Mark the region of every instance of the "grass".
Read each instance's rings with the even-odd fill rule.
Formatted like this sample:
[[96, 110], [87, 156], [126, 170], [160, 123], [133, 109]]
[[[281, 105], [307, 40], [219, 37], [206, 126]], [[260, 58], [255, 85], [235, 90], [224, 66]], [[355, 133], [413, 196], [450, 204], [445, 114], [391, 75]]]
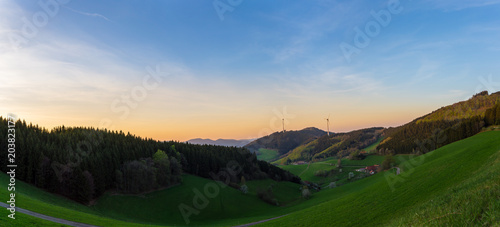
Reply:
[[[52, 194], [18, 180], [16, 182], [16, 206], [46, 215], [73, 221], [102, 226], [142, 226], [137, 224], [123, 222], [100, 216], [99, 212], [91, 208], [72, 201], [63, 197]], [[8, 185], [9, 178], [5, 173], [0, 173], [0, 185]], [[9, 198], [9, 191], [7, 191], [7, 187], [0, 187], [0, 198]], [[32, 217], [27, 215], [20, 215], [18, 220], [25, 220], [21, 217]], [[30, 218], [28, 221], [40, 220], [42, 224], [42, 219]]]
[[368, 155], [365, 159], [361, 160], [354, 160], [346, 159], [342, 159], [341, 164], [342, 162], [342, 166], [355, 166], [364, 167], [382, 163], [385, 157], [384, 156], [374, 155]]
[[[451, 144], [412, 160], [404, 161], [400, 164], [403, 172], [398, 178], [402, 181], [394, 184], [393, 192], [383, 172], [333, 189], [326, 189], [316, 193], [308, 200], [300, 198], [299, 185], [288, 182], [275, 182], [271, 180], [247, 181], [249, 193], [245, 195], [231, 187], [219, 188], [219, 194], [208, 199], [207, 207], [199, 209], [199, 214], [190, 216], [190, 225], [228, 226], [247, 223], [287, 214], [287, 216], [262, 224], [273, 226], [328, 226], [332, 225], [353, 226], [367, 225], [414, 226], [431, 225], [435, 226], [452, 225], [458, 226], [481, 225], [491, 226], [498, 225], [500, 217], [500, 156], [500, 131], [490, 131], [481, 133], [468, 139]], [[51, 216], [101, 226], [143, 226], [147, 224], [170, 225], [186, 225], [177, 207], [183, 203], [193, 207], [194, 189], [202, 191], [215, 182], [186, 174], [182, 185], [140, 196], [124, 196], [107, 194], [93, 207], [84, 206], [61, 197], [43, 191], [20, 181], [16, 181], [16, 198], [18, 206]], [[0, 213], [1, 226], [53, 226], [52, 223], [18, 213], [18, 220], [5, 222], [7, 210]], [[273, 191], [280, 203], [279, 207], [270, 205], [259, 200], [256, 196], [256, 189], [268, 187], [273, 184]], [[306, 165], [300, 166], [286, 166], [293, 172], [301, 171], [305, 177], [311, 177]], [[337, 162], [333, 159], [320, 163], [313, 163], [309, 168], [313, 171], [317, 168], [330, 168], [329, 162]], [[6, 187], [0, 187], [0, 198], [8, 198]], [[5, 174], [0, 174], [0, 184], [5, 186], [8, 178]], [[212, 188], [208, 191], [215, 194], [216, 189]]]
[[[50, 216], [68, 220], [102, 226], [133, 226], [156, 225], [182, 225], [186, 224], [179, 210], [179, 204], [185, 204], [194, 208], [193, 201], [195, 193], [192, 189], [197, 189], [207, 198], [208, 204], [204, 209], [198, 209], [199, 214], [190, 216], [190, 225], [201, 225], [226, 226], [241, 224], [260, 220], [283, 214], [281, 210], [285, 207], [302, 202], [298, 185], [290, 182], [277, 182], [270, 180], [246, 181], [250, 192], [244, 196], [239, 190], [228, 187], [210, 187], [207, 192], [215, 194], [218, 188], [219, 194], [210, 199], [205, 192], [207, 185], [214, 186], [218, 184], [211, 180], [185, 174], [183, 184], [168, 189], [147, 194], [142, 196], [118, 195], [112, 195], [108, 193], [99, 199], [96, 205], [90, 207], [79, 204], [60, 196], [52, 194], [20, 181], [16, 181], [16, 206]], [[18, 213], [17, 220], [5, 222], [17, 226], [32, 226], [34, 222], [39, 226], [53, 226], [53, 223]], [[275, 196], [282, 207], [273, 206], [262, 201], [256, 197], [258, 188], [266, 188], [272, 185]], [[0, 173], [0, 185], [7, 185], [8, 177], [5, 173]], [[1, 187], [0, 192], [0, 198], [8, 198], [6, 187]], [[6, 219], [7, 213], [5, 208], [5, 214], [0, 220]]]
[[383, 137], [380, 137], [376, 142], [367, 147], [361, 150], [367, 151], [366, 152], [368, 153], [372, 153], [376, 151], [376, 148], [380, 143], [383, 139]]
[[[287, 216], [262, 224], [266, 226], [307, 226], [311, 225], [324, 226], [338, 225], [347, 226], [380, 225], [400, 225], [404, 226], [413, 225], [433, 225], [437, 226], [450, 225], [460, 226], [479, 225], [499, 225], [500, 212], [499, 187], [500, 171], [499, 155], [500, 147], [500, 132], [484, 132], [472, 137], [446, 146], [412, 160], [400, 163], [404, 172], [397, 178], [393, 175], [387, 180], [383, 173], [337, 188], [328, 190], [324, 192], [330, 194], [331, 199], [324, 203], [295, 212]], [[335, 198], [331, 194], [343, 193], [346, 188], [354, 188], [359, 189]], [[395, 182], [395, 178], [401, 181], [393, 184], [393, 191], [390, 186], [390, 182]]]
[[[230, 187], [220, 188], [214, 181], [190, 175], [183, 176], [183, 185], [160, 191], [148, 194], [143, 197], [135, 196], [106, 195], [99, 200], [95, 208], [107, 216], [126, 221], [139, 221], [143, 223], [154, 224], [184, 225], [186, 224], [179, 210], [179, 204], [185, 204], [194, 208], [195, 190], [199, 190], [208, 201], [206, 207], [202, 209], [197, 209], [199, 214], [190, 216], [190, 224], [195, 225], [205, 225], [209, 224], [218, 225], [225, 224], [225, 220], [244, 218], [250, 218], [261, 214], [268, 210], [272, 210], [278, 208], [262, 201], [256, 196], [258, 188], [268, 188], [272, 183], [274, 194], [281, 205], [291, 202], [300, 198], [299, 185], [288, 182], [277, 182], [270, 180], [248, 181], [249, 193], [244, 195], [239, 191]], [[209, 193], [204, 193], [207, 185], [217, 186], [217, 190], [207, 190], [215, 195], [211, 199]], [[201, 199], [195, 201], [203, 203]]]
[[282, 168], [289, 171], [294, 174], [299, 176], [302, 180], [319, 183], [318, 184], [323, 187], [326, 186], [331, 182], [338, 181], [337, 184], [344, 184], [349, 183], [347, 177], [349, 172], [353, 172], [356, 176], [360, 174], [354, 170], [364, 167], [377, 164], [381, 164], [384, 159], [384, 156], [372, 155], [368, 155], [365, 159], [361, 160], [356, 160], [342, 159], [342, 172], [338, 173], [334, 176], [327, 177], [323, 177], [315, 176], [315, 173], [320, 170], [329, 171], [333, 169], [337, 169], [336, 165], [337, 163], [337, 159], [331, 158], [327, 159], [324, 161], [307, 164], [299, 165], [291, 165], [279, 166]]
[[31, 226], [47, 227], [62, 226], [60, 227], [66, 226], [68, 225], [59, 224], [34, 217], [18, 212], [16, 212], [15, 217], [17, 219], [12, 219], [7, 217], [10, 213], [11, 212], [3, 208], [1, 209], [0, 210], [0, 226], [5, 227]]
[[272, 161], [278, 158], [279, 156], [279, 154], [277, 150], [268, 149], [260, 148], [257, 153], [257, 158], [258, 160], [262, 160], [268, 162]]

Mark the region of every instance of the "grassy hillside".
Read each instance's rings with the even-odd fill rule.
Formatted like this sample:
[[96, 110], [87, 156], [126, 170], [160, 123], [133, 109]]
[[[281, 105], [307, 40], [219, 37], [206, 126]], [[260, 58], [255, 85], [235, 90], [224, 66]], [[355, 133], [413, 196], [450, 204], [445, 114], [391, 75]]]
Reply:
[[[446, 146], [411, 160], [401, 163], [404, 172], [399, 176], [379, 174], [348, 185], [350, 187], [365, 185], [366, 181], [375, 181], [375, 183], [352, 193], [306, 209], [295, 212], [290, 215], [262, 224], [266, 226], [284, 225], [289, 226], [305, 226], [316, 225], [320, 226], [335, 225], [349, 226], [378, 225], [434, 225], [438, 226], [447, 225], [463, 226], [470, 225], [498, 225], [500, 221], [500, 150], [500, 132], [495, 131], [481, 133], [472, 137]], [[328, 193], [341, 193], [343, 187], [328, 190]]]
[[[54, 217], [101, 226], [144, 226], [144, 224], [153, 225], [186, 225], [178, 207], [182, 203], [193, 207], [194, 189], [204, 192], [205, 185], [214, 184], [214, 181], [186, 174], [183, 178], [183, 184], [167, 189], [139, 196], [113, 195], [109, 193], [100, 198], [94, 206], [85, 206], [63, 197], [46, 192], [21, 181], [16, 181], [16, 205], [23, 208]], [[281, 206], [287, 206], [301, 202], [300, 196], [299, 185], [289, 182], [278, 182], [269, 179], [265, 180], [247, 181], [249, 193], [244, 195], [239, 191], [230, 187], [220, 188], [220, 193], [213, 199], [208, 198], [209, 203], [206, 208], [202, 209], [199, 214], [190, 216], [191, 225], [232, 225], [260, 220], [280, 214], [282, 208], [268, 204], [258, 199], [256, 193], [259, 188], [267, 188], [271, 185], [276, 198]], [[1, 217], [2, 222], [1, 226], [30, 226], [34, 223], [40, 226], [52, 226], [50, 222], [18, 213], [18, 219], [14, 220], [7, 219], [6, 215]], [[0, 173], [0, 184], [7, 185], [9, 178], [4, 173]], [[8, 199], [8, 191], [3, 186], [0, 190], [0, 197]]]
[[370, 155], [362, 160], [357, 160], [341, 159], [342, 171], [334, 175], [326, 177], [316, 176], [315, 173], [320, 170], [327, 171], [334, 170], [338, 170], [337, 166], [337, 159], [328, 159], [324, 161], [318, 162], [314, 162], [309, 164], [295, 165], [283, 165], [279, 167], [289, 171], [294, 174], [298, 176], [303, 180], [317, 183], [323, 187], [327, 186], [331, 182], [336, 182], [339, 184], [343, 184], [348, 183], [347, 178], [349, 172], [354, 172], [356, 177], [359, 174], [355, 170], [360, 168], [377, 164], [381, 164], [384, 159], [384, 156]]
[[419, 119], [417, 123], [423, 122], [427, 122], [439, 120], [443, 120], [450, 121], [457, 120], [465, 118], [470, 118], [474, 116], [480, 116], [484, 117], [486, 110], [492, 107], [496, 104], [500, 102], [500, 92], [494, 93], [490, 95], [484, 92], [476, 95], [470, 99], [465, 101], [459, 102], [449, 106], [443, 107]]
[[[99, 212], [91, 208], [60, 196], [49, 193], [18, 180], [16, 182], [16, 206], [46, 215], [73, 221], [101, 226], [142, 226], [138, 224], [124, 222], [100, 216]], [[50, 222], [46, 221], [26, 215], [15, 213], [20, 216], [15, 220], [7, 219], [3, 223], [4, 216], [1, 217], [2, 222], [2, 226], [7, 226], [11, 225], [16, 226], [32, 226], [31, 224], [27, 225], [23, 225], [20, 223], [35, 223], [41, 226], [55, 226], [49, 224]], [[0, 185], [7, 185], [9, 178], [6, 174], [0, 172]], [[9, 193], [6, 187], [0, 187], [0, 198], [8, 198]]]
[[320, 137], [327, 134], [326, 132], [316, 128], [311, 127], [296, 131], [276, 132], [272, 134], [258, 139], [246, 145], [245, 148], [249, 149], [250, 151], [255, 152], [262, 148], [268, 149], [277, 150], [280, 155], [284, 154], [303, 144], [307, 143]]
[[66, 226], [68, 225], [59, 224], [41, 219], [17, 212], [15, 216], [16, 218], [15, 220], [11, 220], [13, 219], [7, 217], [7, 215], [12, 214], [7, 210], [2, 208], [1, 210], [0, 208], [0, 222], [2, 227], [12, 227], [27, 226], [48, 227], [60, 226], [61, 227]]
[[367, 147], [363, 148], [362, 150], [366, 151], [367, 153], [371, 153], [376, 152], [376, 148], [380, 143], [383, 139], [383, 137], [380, 137], [377, 141]]
[[276, 150], [261, 148], [256, 152], [257, 156], [257, 159], [269, 162], [274, 160], [278, 158], [279, 156], [279, 152]]
[[[492, 225], [500, 223], [500, 139], [500, 131], [489, 131], [444, 147], [400, 164], [403, 172], [398, 179], [391, 175], [388, 181], [382, 173], [332, 189], [326, 189], [316, 193], [308, 200], [300, 199], [299, 186], [289, 182], [277, 183], [271, 180], [247, 181], [250, 193], [244, 196], [237, 190], [227, 187], [220, 190], [220, 195], [208, 200], [210, 204], [197, 215], [192, 216], [191, 225], [208, 225], [227, 226], [251, 222], [287, 214], [285, 217], [262, 224], [271, 226], [282, 225], [290, 226], [331, 225], [418, 225]], [[191, 204], [194, 196], [193, 189], [203, 190], [206, 185], [214, 182], [203, 178], [187, 175], [182, 185], [140, 196], [122, 196], [107, 194], [93, 207], [84, 206], [61, 197], [43, 191], [17, 180], [17, 206], [52, 216], [102, 226], [141, 226], [148, 224], [185, 225], [179, 214], [178, 207], [180, 203]], [[264, 203], [255, 197], [256, 189], [268, 187], [273, 184], [274, 193], [282, 206], [278, 207]], [[15, 223], [49, 225], [47, 222], [20, 215], [21, 220], [2, 222], [2, 226]], [[5, 185], [8, 179], [5, 174], [0, 174], [0, 183]], [[0, 188], [0, 197], [7, 198], [7, 192], [5, 188]], [[323, 163], [336, 163], [333, 158]], [[392, 184], [394, 191], [388, 182], [398, 182]], [[373, 158], [366, 161], [377, 161]], [[411, 156], [401, 156], [407, 159]], [[129, 223], [136, 222], [143, 224]]]
[[279, 162], [281, 164], [286, 163], [288, 159], [292, 161], [301, 160], [306, 160], [308, 161], [340, 156], [344, 157], [349, 155], [352, 152], [361, 150], [379, 142], [379, 139], [384, 129], [382, 128], [368, 128], [345, 133], [339, 133], [328, 136], [323, 136], [315, 140], [297, 147], [287, 154], [287, 156], [280, 159]]
[[[495, 124], [500, 124], [500, 114], [496, 117], [493, 109], [500, 109], [496, 104], [500, 104], [500, 92], [489, 95], [486, 91], [473, 96], [468, 100], [444, 107], [426, 115], [418, 118], [400, 127], [388, 129], [384, 135], [385, 139], [376, 147], [379, 154], [410, 154], [415, 153], [422, 154], [443, 146], [466, 138], [474, 135], [482, 131], [483, 127]], [[485, 113], [489, 113], [487, 117]]]
[[[97, 202], [94, 208], [104, 215], [121, 220], [155, 224], [176, 225], [185, 225], [185, 222], [179, 210], [179, 205], [184, 204], [194, 207], [193, 202], [195, 195], [194, 190], [198, 190], [203, 193], [206, 185], [214, 185], [213, 181], [195, 176], [187, 175], [183, 179], [183, 185], [173, 187], [169, 189], [151, 193], [144, 196], [128, 196], [107, 194]], [[266, 188], [273, 184], [273, 190], [277, 198], [281, 205], [299, 199], [300, 195], [298, 189], [300, 185], [288, 182], [275, 182], [271, 180], [248, 181], [249, 193], [244, 195], [239, 191], [230, 187], [220, 188], [219, 192], [215, 198], [206, 197], [208, 201], [208, 205], [204, 209], [200, 209], [198, 215], [191, 215], [190, 220], [192, 225], [223, 224], [228, 219], [249, 218], [260, 215], [267, 210], [272, 210], [279, 207], [272, 206], [266, 203], [257, 198], [256, 193], [258, 188]]]

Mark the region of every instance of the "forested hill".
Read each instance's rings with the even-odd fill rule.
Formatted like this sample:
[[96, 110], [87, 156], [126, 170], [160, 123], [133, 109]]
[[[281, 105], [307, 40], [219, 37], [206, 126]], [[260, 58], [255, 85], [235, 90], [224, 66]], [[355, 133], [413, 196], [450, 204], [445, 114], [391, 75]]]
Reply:
[[317, 159], [322, 159], [330, 157], [344, 157], [352, 154], [358, 156], [362, 149], [376, 142], [381, 136], [385, 128], [377, 127], [372, 128], [363, 129], [345, 133], [330, 133], [330, 135], [325, 135], [306, 144], [301, 145], [294, 149], [279, 161], [284, 164], [287, 164], [291, 162], [300, 160], [309, 161]]
[[298, 131], [294, 131], [276, 132], [272, 134], [258, 139], [244, 146], [253, 152], [257, 151], [261, 148], [274, 149], [278, 151], [280, 155], [288, 152], [301, 145], [312, 141], [326, 134], [326, 132], [316, 128], [310, 127]]
[[485, 91], [475, 95], [468, 100], [441, 108], [431, 113], [416, 119], [411, 122], [399, 127], [387, 129], [384, 133], [385, 138], [376, 149], [381, 154], [405, 154], [414, 153], [418, 154], [425, 153], [459, 140], [475, 135], [485, 127], [496, 124], [500, 124], [500, 92], [489, 95], [487, 91]]
[[[15, 150], [16, 178], [52, 192], [60, 194], [77, 201], [87, 203], [100, 196], [107, 190], [114, 190], [126, 193], [139, 193], [169, 186], [180, 182], [182, 172], [208, 178], [214, 178], [229, 184], [239, 182], [243, 175], [247, 180], [269, 178], [288, 181], [299, 182], [299, 178], [290, 173], [263, 161], [258, 161], [255, 155], [244, 148], [227, 147], [208, 145], [194, 145], [186, 143], [172, 142], [161, 142], [115, 131], [102, 130], [93, 128], [76, 128], [58, 127], [50, 131], [22, 121], [16, 121], [15, 126]], [[0, 157], [8, 157], [8, 127], [11, 122], [0, 116]], [[9, 172], [7, 158], [0, 158], [0, 171]]]

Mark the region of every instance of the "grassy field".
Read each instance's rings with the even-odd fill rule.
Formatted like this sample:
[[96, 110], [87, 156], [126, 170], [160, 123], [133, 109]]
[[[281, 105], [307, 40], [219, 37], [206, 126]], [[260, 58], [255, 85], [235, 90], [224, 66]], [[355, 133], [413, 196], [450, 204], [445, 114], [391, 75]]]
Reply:
[[[63, 197], [46, 192], [35, 187], [18, 180], [16, 183], [16, 206], [46, 215], [73, 221], [102, 226], [142, 226], [142, 225], [124, 222], [100, 216], [99, 212], [94, 209], [72, 201]], [[27, 225], [23, 225], [20, 223], [37, 223], [41, 226], [45, 226], [52, 222], [50, 222], [19, 213], [15, 214], [20, 216], [14, 220], [7, 218], [4, 222], [4, 216], [1, 217], [2, 222], [1, 226], [7, 226], [11, 225], [16, 226], [31, 226], [31, 224]], [[6, 202], [10, 192], [7, 191], [7, 187], [0, 187], [0, 198], [5, 198]], [[7, 175], [3, 173], [0, 173], [0, 185], [7, 185], [9, 179]], [[6, 211], [6, 209], [1, 209]]]
[[[99, 200], [95, 206], [89, 207], [78, 204], [59, 196], [52, 195], [17, 180], [17, 206], [55, 217], [102, 226], [142, 226], [146, 224], [171, 225], [185, 225], [178, 208], [181, 203], [193, 207], [194, 189], [201, 191], [207, 198], [208, 204], [190, 217], [190, 225], [228, 226], [247, 223], [287, 214], [290, 215], [262, 224], [271, 226], [282, 225], [288, 226], [333, 225], [389, 225], [394, 226], [405, 225], [438, 225], [481, 225], [492, 226], [500, 223], [500, 132], [491, 131], [483, 133], [462, 141], [441, 148], [435, 151], [400, 164], [403, 173], [398, 177], [381, 173], [332, 189], [325, 189], [315, 193], [307, 200], [300, 198], [299, 185], [287, 182], [278, 183], [271, 180], [248, 181], [249, 193], [245, 195], [231, 187], [219, 188], [219, 194], [213, 186], [205, 194], [205, 186], [217, 184], [207, 179], [186, 175], [182, 185], [140, 196], [128, 196], [107, 194]], [[18, 213], [18, 219], [5, 221], [7, 213], [5, 209], [0, 215], [1, 226], [54, 226], [49, 222]], [[266, 188], [271, 185], [280, 205], [279, 207], [262, 202], [256, 196], [257, 188]], [[290, 167], [292, 172], [300, 172], [307, 177], [311, 177], [306, 165]], [[312, 170], [323, 167], [330, 168], [329, 162], [337, 162], [333, 159], [320, 163], [314, 163], [308, 168]], [[0, 187], [0, 198], [8, 198], [6, 187]], [[8, 179], [5, 174], [0, 174], [0, 184], [6, 185]]]
[[384, 156], [374, 155], [368, 155], [365, 159], [361, 160], [354, 160], [346, 159], [342, 159], [341, 164], [342, 162], [342, 166], [360, 166], [362, 167], [369, 166], [382, 163], [385, 157]]
[[[183, 184], [178, 186], [140, 196], [112, 195], [108, 193], [99, 199], [96, 205], [90, 207], [79, 204], [60, 196], [52, 194], [20, 181], [16, 181], [16, 206], [47, 215], [68, 220], [102, 226], [130, 226], [159, 225], [185, 225], [186, 223], [179, 210], [179, 204], [185, 204], [194, 208], [193, 200], [195, 196], [194, 190], [199, 190], [208, 202], [206, 208], [198, 209], [199, 214], [190, 216], [190, 225], [203, 225], [226, 226], [241, 224], [268, 218], [281, 214], [281, 210], [286, 207], [303, 202], [300, 196], [299, 185], [289, 182], [277, 182], [270, 180], [246, 181], [250, 192], [244, 196], [239, 190], [228, 187], [217, 187], [218, 184], [211, 180], [185, 174]], [[32, 223], [36, 223], [40, 226], [54, 226], [47, 221], [18, 213], [19, 217], [15, 220], [6, 218], [8, 210], [4, 210], [5, 215], [0, 218], [2, 222], [1, 226], [32, 226]], [[279, 207], [268, 204], [257, 198], [257, 188], [268, 188], [271, 184], [276, 198], [281, 206]], [[0, 172], [0, 185], [7, 185], [8, 176]], [[0, 190], [0, 198], [8, 198], [8, 191], [3, 186]], [[205, 190], [206, 185], [210, 185], [207, 194]]]
[[[460, 226], [481, 225], [492, 226], [500, 223], [500, 153], [500, 132], [484, 132], [472, 137], [449, 145], [414, 159], [401, 163], [403, 173], [397, 177], [393, 175], [386, 176], [382, 173], [344, 186], [349, 188], [356, 187], [362, 189], [349, 193], [341, 197], [333, 198], [327, 202], [295, 212], [285, 217], [264, 223], [265, 226], [303, 226], [316, 225], [320, 226], [335, 225], [349, 226], [378, 225], [429, 225], [436, 226], [449, 225]], [[340, 193], [345, 187], [340, 187], [315, 194], [326, 193]], [[365, 184], [371, 180], [374, 184]]]
[[363, 150], [367, 152], [367, 153], [371, 153], [375, 152], [376, 147], [378, 146], [383, 139], [383, 137], [380, 137], [376, 142], [369, 146], [361, 150]]
[[260, 160], [266, 161], [268, 162], [274, 160], [279, 157], [279, 154], [277, 150], [274, 150], [261, 148], [257, 151], [257, 159]]
[[289, 171], [294, 174], [299, 176], [303, 180], [317, 183], [323, 187], [327, 186], [331, 182], [337, 181], [337, 184], [345, 184], [350, 182], [347, 179], [349, 172], [353, 172], [356, 176], [360, 174], [354, 170], [359, 169], [359, 168], [377, 164], [381, 164], [384, 159], [384, 156], [370, 155], [362, 160], [356, 160], [342, 159], [342, 172], [337, 173], [335, 176], [325, 177], [315, 176], [315, 173], [320, 170], [329, 171], [333, 169], [337, 169], [337, 159], [331, 158], [324, 161], [307, 164], [299, 165], [291, 165], [279, 166], [282, 168]]
[[59, 224], [41, 219], [17, 212], [15, 216], [17, 218], [14, 220], [6, 216], [10, 214], [10, 211], [3, 208], [1, 209], [0, 210], [0, 226], [5, 227], [10, 227], [29, 226], [50, 227], [58, 226], [59, 227], [65, 227], [68, 225]]
[[206, 185], [217, 185], [214, 181], [190, 175], [185, 175], [183, 185], [160, 191], [148, 194], [142, 197], [136, 196], [106, 195], [98, 201], [95, 208], [107, 216], [126, 221], [139, 221], [143, 223], [177, 225], [184, 225], [186, 224], [179, 210], [179, 204], [185, 204], [194, 208], [193, 201], [195, 194], [194, 190], [199, 190], [206, 198], [208, 202], [206, 208], [199, 209], [199, 214], [190, 216], [190, 224], [197, 225], [215, 224], [214, 225], [233, 224], [235, 223], [230, 221], [226, 222], [225, 220], [254, 217], [262, 214], [269, 210], [280, 208], [265, 203], [259, 199], [256, 194], [258, 188], [267, 188], [272, 184], [274, 193], [281, 206], [300, 198], [299, 185], [288, 182], [275, 182], [271, 180], [248, 181], [249, 193], [244, 195], [239, 191], [230, 187], [221, 188], [217, 186], [218, 190], [214, 190], [210, 189], [209, 192], [214, 194], [211, 199], [209, 193], [204, 194]]

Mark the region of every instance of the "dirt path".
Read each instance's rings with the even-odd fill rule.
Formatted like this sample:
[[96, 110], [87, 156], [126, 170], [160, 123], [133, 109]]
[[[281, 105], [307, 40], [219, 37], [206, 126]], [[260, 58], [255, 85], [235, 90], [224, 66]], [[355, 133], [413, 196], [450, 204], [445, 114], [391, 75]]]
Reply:
[[[22, 213], [35, 217], [50, 221], [57, 223], [63, 224], [71, 226], [80, 227], [97, 227], [93, 225], [92, 225], [75, 222], [49, 216], [34, 212], [24, 209], [16, 207], [16, 212]], [[11, 207], [7, 204], [0, 202], [0, 207], [10, 208], [8, 207]], [[13, 220], [14, 222], [16, 221], [14, 220]]]
[[235, 226], [233, 227], [244, 227], [251, 226], [263, 223], [269, 221], [280, 218], [285, 216], [287, 215], [284, 215], [280, 216], [272, 218], [259, 221], [251, 223]]
[[299, 177], [305, 172], [309, 169], [310, 163], [309, 163], [306, 169], [303, 171], [298, 175]]

